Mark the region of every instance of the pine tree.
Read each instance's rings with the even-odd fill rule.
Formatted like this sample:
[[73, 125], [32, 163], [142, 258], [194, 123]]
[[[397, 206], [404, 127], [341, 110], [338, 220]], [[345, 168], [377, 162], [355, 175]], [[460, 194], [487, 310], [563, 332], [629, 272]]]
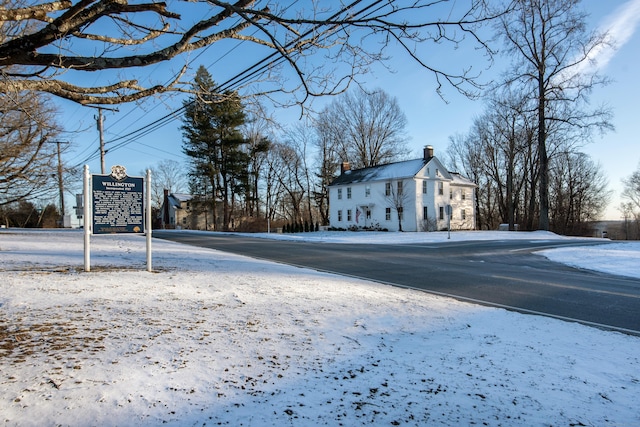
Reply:
[[[192, 87], [198, 95], [185, 102], [185, 112], [182, 129], [183, 133], [183, 152], [191, 158], [191, 176], [204, 178], [210, 191], [202, 191], [213, 208], [214, 230], [221, 224], [222, 230], [228, 230], [233, 216], [234, 202], [238, 196], [245, 196], [249, 188], [248, 164], [249, 158], [244, 149], [246, 141], [239, 129], [245, 122], [244, 108], [237, 93], [228, 91], [219, 96], [215, 83], [206, 68], [201, 66], [197, 71]], [[217, 204], [219, 200], [222, 204], [223, 216], [221, 221], [218, 217]]]

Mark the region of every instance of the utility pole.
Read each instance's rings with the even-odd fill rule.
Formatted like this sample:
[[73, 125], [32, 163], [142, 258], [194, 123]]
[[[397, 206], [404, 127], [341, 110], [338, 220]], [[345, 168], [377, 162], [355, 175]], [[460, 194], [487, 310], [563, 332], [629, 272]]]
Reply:
[[59, 188], [60, 206], [61, 224], [64, 228], [64, 219], [65, 211], [64, 198], [63, 175], [63, 171], [61, 159], [61, 150], [60, 146], [61, 142], [57, 140], [57, 146], [58, 168], [58, 182]]
[[100, 150], [101, 170], [101, 174], [105, 175], [105, 154], [103, 128], [103, 121], [102, 108], [98, 107], [97, 127], [99, 132]]
[[63, 174], [63, 168], [61, 158], [61, 149], [60, 144], [68, 144], [68, 141], [46, 141], [57, 144], [57, 158], [58, 162], [57, 169], [57, 175], [59, 191], [59, 199], [60, 217], [60, 223], [61, 227], [64, 227], [64, 220], [65, 210], [64, 197]]
[[120, 110], [116, 109], [112, 109], [104, 107], [99, 106], [97, 107], [92, 107], [98, 109], [98, 116], [96, 117], [97, 123], [97, 127], [99, 132], [100, 150], [101, 169], [101, 173], [103, 176], [106, 172], [105, 162], [105, 158], [106, 150], [105, 152], [104, 131], [104, 124], [103, 126], [104, 121], [103, 117], [102, 110], [107, 110], [117, 112]]

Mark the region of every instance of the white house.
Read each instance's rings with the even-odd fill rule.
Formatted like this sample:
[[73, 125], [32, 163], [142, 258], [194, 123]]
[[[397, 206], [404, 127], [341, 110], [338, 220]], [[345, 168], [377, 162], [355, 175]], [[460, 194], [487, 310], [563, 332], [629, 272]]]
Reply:
[[423, 158], [354, 170], [350, 170], [349, 163], [343, 163], [341, 173], [329, 186], [330, 227], [344, 229], [362, 228], [369, 229], [386, 229], [390, 231], [413, 231], [454, 230], [471, 230], [475, 228], [475, 194], [476, 184], [457, 173], [448, 172], [439, 160], [434, 156], [432, 146], [425, 146]]

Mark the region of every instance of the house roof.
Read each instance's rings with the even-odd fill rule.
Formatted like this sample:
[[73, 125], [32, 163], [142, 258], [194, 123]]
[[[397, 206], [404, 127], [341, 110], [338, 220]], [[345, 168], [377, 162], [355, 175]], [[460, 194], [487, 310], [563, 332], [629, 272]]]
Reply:
[[456, 172], [449, 172], [452, 178], [452, 184], [456, 185], [465, 186], [477, 187], [477, 186], [474, 182], [463, 176], [460, 173]]
[[173, 193], [168, 196], [168, 200], [169, 204], [175, 208], [181, 208], [181, 203], [190, 201], [193, 197], [192, 195], [179, 193]]
[[409, 178], [413, 178], [425, 167], [433, 161], [436, 168], [440, 168], [444, 179], [451, 181], [453, 185], [477, 187], [475, 183], [456, 172], [449, 172], [445, 170], [443, 166], [436, 157], [429, 157], [398, 162], [359, 169], [345, 171], [333, 181], [330, 185], [342, 185], [385, 180], [383, 181]]
[[180, 193], [172, 193], [171, 196], [172, 196], [179, 201], [183, 202], [192, 200], [193, 199], [193, 195]]
[[375, 166], [361, 169], [349, 170], [344, 172], [331, 183], [332, 186], [337, 185], [394, 179], [407, 178], [415, 176], [420, 170], [430, 162], [434, 158], [426, 159], [416, 159]]

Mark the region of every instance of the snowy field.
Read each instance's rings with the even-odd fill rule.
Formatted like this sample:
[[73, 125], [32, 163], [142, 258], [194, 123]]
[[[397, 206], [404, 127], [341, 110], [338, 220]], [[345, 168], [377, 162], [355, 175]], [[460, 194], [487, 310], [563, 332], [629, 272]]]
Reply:
[[[514, 313], [422, 293], [154, 239], [154, 273], [145, 272], [145, 238], [131, 235], [92, 236], [92, 273], [83, 273], [83, 232], [2, 230], [0, 234], [0, 422], [8, 426], [197, 426], [280, 426], [341, 425], [638, 426], [640, 421], [640, 338], [542, 317]], [[584, 268], [605, 266], [615, 273], [640, 277], [640, 242], [545, 251], [545, 257]], [[311, 233], [305, 236], [261, 236], [270, 237], [377, 243], [447, 240], [447, 233]], [[474, 233], [451, 233], [451, 240], [524, 238], [540, 240], [564, 238], [548, 233]]]

